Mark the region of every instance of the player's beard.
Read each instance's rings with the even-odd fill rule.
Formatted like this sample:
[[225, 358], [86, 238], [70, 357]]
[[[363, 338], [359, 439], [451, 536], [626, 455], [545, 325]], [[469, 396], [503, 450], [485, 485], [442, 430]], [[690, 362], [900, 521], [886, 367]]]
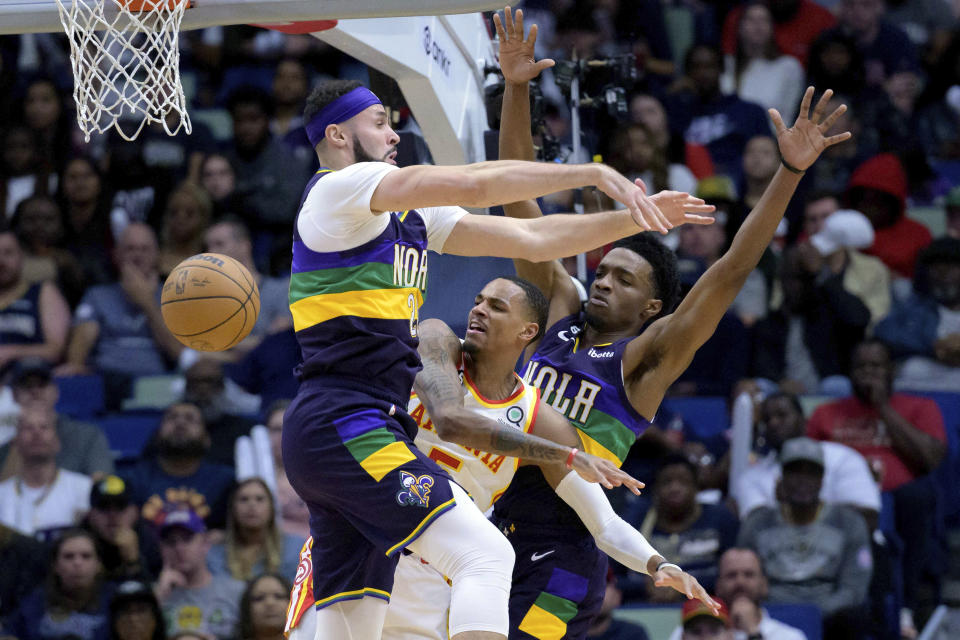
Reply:
[[360, 142], [359, 137], [354, 137], [353, 149], [355, 157], [355, 162], [384, 162], [390, 154], [397, 150], [396, 145], [390, 149], [380, 158], [375, 157], [366, 152]]

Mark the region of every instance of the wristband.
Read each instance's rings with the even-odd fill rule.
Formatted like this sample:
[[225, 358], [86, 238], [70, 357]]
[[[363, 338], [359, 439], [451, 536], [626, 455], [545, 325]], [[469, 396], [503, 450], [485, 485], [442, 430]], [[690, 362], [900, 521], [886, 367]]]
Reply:
[[655, 573], [659, 572], [662, 568], [667, 567], [672, 567], [682, 572], [682, 568], [676, 564], [668, 561], [664, 561], [659, 563], [656, 568]]
[[781, 165], [789, 171], [795, 174], [800, 175], [804, 175], [806, 170], [801, 170], [791, 165], [781, 156]]
[[579, 450], [576, 448], [572, 448], [567, 458], [566, 463], [566, 467], [571, 470], [572, 468], [573, 461], [575, 457]]

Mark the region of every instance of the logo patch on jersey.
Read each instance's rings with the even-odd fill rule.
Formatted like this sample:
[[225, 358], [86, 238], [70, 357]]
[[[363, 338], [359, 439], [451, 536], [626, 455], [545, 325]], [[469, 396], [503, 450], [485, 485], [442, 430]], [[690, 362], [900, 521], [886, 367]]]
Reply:
[[588, 351], [588, 355], [593, 358], [602, 359], [614, 358], [614, 351], [598, 351], [592, 347]]
[[525, 415], [523, 409], [518, 406], [511, 406], [506, 413], [506, 417], [507, 421], [516, 426], [522, 426]]
[[408, 472], [400, 470], [400, 481], [402, 488], [397, 495], [397, 501], [402, 506], [411, 506], [428, 507], [431, 489], [435, 482], [432, 476], [428, 475], [417, 476]]

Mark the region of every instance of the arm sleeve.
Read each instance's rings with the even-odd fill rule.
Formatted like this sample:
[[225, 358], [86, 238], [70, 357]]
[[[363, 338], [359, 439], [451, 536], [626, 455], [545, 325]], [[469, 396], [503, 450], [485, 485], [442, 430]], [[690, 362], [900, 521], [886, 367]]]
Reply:
[[359, 246], [371, 240], [384, 230], [389, 221], [387, 216], [375, 215], [370, 208], [371, 200], [384, 175], [399, 168], [387, 163], [377, 162], [364, 162], [351, 165], [341, 170], [332, 172], [317, 181], [306, 195], [297, 220], [297, 229], [303, 242], [312, 250], [320, 252], [331, 252]]
[[454, 206], [444, 206], [440, 207], [426, 207], [418, 210], [423, 218], [427, 228], [428, 248], [437, 253], [443, 253], [443, 246], [456, 225], [463, 217], [470, 214], [464, 209]]
[[576, 473], [568, 473], [556, 487], [556, 493], [576, 512], [595, 539], [599, 548], [620, 563], [637, 572], [647, 574], [647, 562], [655, 555], [660, 555], [649, 543], [642, 534], [632, 527], [615, 513], [599, 484], [588, 483]]

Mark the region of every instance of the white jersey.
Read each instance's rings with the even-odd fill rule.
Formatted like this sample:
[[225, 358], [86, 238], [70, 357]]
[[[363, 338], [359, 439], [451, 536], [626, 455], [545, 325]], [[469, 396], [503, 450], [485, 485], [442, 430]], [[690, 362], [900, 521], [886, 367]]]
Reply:
[[[482, 512], [488, 510], [508, 487], [514, 476], [519, 463], [519, 459], [472, 449], [441, 440], [434, 427], [425, 407], [415, 393], [410, 398], [408, 413], [416, 422], [419, 428], [415, 441], [417, 447], [451, 474], [455, 481], [469, 493]], [[464, 390], [464, 406], [470, 410], [502, 424], [529, 433], [535, 422], [539, 400], [539, 389], [532, 385], [526, 385], [518, 375], [514, 392], [507, 398], [501, 401], [493, 401], [486, 398], [478, 391], [466, 371], [461, 367], [461, 379]]]

